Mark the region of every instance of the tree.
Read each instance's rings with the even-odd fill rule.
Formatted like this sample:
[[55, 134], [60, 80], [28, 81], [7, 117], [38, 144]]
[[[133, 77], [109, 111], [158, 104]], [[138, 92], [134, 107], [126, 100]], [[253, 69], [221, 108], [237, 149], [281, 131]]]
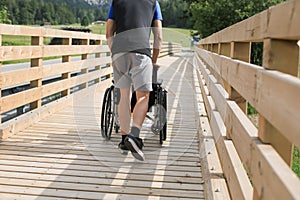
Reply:
[[190, 7], [192, 15], [193, 20], [195, 21], [194, 28], [197, 29], [202, 37], [206, 37], [213, 33], [218, 31], [229, 26], [247, 18], [255, 14], [264, 10], [273, 5], [283, 2], [285, 0], [216, 0], [201, 0], [192, 2]]
[[85, 16], [82, 18], [81, 25], [82, 26], [88, 26], [89, 24], [89, 20], [87, 16]]
[[165, 0], [160, 0], [160, 5], [162, 10], [164, 21], [163, 19], [164, 26], [170, 27], [187, 28], [192, 28], [192, 23], [191, 16], [189, 11], [190, 3], [184, 0], [171, 0], [173, 1]]
[[12, 24], [11, 23], [11, 19], [10, 21], [8, 11], [6, 5], [6, 0], [0, 0], [0, 23]]

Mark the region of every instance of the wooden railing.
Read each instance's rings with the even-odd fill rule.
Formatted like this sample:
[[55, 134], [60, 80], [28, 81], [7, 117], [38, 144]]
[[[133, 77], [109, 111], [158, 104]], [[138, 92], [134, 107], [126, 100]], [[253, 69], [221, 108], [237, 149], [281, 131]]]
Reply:
[[[103, 43], [105, 36], [101, 35], [36, 27], [20, 26], [16, 26], [0, 24], [0, 66], [1, 72], [0, 76], [1, 84], [1, 92], [0, 111], [1, 119], [5, 113], [16, 110], [20, 111], [18, 116], [10, 120], [1, 123], [0, 128], [0, 140], [4, 139], [28, 126], [46, 116], [66, 106], [73, 100], [74, 94], [80, 94], [86, 92], [88, 88], [94, 87], [98, 85], [111, 84], [110, 78], [112, 77], [111, 58], [108, 46]], [[23, 36], [30, 38], [31, 44], [27, 46], [6, 46], [2, 45], [2, 37], [8, 36]], [[173, 52], [180, 51], [181, 47], [177, 44], [172, 44], [164, 42], [161, 56], [167, 55]], [[25, 62], [21, 69], [10, 69], [10, 65], [3, 65], [3, 62], [16, 60]], [[44, 43], [51, 38], [61, 38], [62, 45], [49, 45]], [[30, 110], [23, 113], [25, 104]], [[80, 42], [81, 45], [73, 45], [72, 41]], [[50, 58], [53, 62], [44, 61]], [[23, 59], [31, 61], [27, 64]], [[4, 96], [3, 91], [9, 91]], [[49, 99], [56, 99], [50, 103]]]
[[[196, 49], [195, 64], [197, 68], [198, 81], [202, 92], [204, 104], [208, 114], [210, 128], [217, 150], [215, 157], [219, 157], [229, 193], [232, 199], [300, 199], [300, 180], [291, 169], [293, 146], [300, 148], [300, 81], [298, 77], [299, 63], [299, 48], [297, 43], [300, 38], [300, 0], [291, 0], [271, 8], [248, 19], [227, 28], [200, 41]], [[207, 188], [211, 188], [207, 194], [208, 199], [215, 199], [222, 191], [215, 185], [216, 178], [212, 169], [212, 156], [210, 152], [203, 168], [209, 169], [204, 174]], [[252, 42], [263, 42], [263, 63], [261, 67], [250, 63], [251, 47]], [[254, 125], [248, 118], [246, 114], [248, 102], [259, 112], [258, 126]], [[204, 142], [209, 140], [210, 133], [206, 133]]]

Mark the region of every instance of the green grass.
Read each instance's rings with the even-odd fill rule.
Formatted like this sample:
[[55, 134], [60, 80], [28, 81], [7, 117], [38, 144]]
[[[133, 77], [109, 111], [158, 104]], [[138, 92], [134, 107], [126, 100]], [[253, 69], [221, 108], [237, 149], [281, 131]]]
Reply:
[[190, 34], [190, 30], [186, 29], [174, 28], [163, 28], [163, 41], [178, 43], [182, 45], [184, 47], [190, 47], [192, 39], [191, 35]]
[[[191, 42], [192, 37], [190, 36], [191, 32], [191, 30], [178, 28], [163, 28], [163, 41], [168, 42], [173, 42], [182, 44], [182, 46], [187, 47], [189, 47]], [[92, 31], [92, 33], [99, 34], [105, 34], [106, 30], [106, 26], [104, 25], [94, 25], [87, 28], [90, 28]], [[152, 39], [153, 39], [152, 35], [151, 38]]]
[[98, 25], [94, 25], [87, 27], [90, 28], [92, 31], [92, 33], [97, 34], [105, 35], [106, 31], [106, 26], [105, 25], [101, 25], [97, 24]]
[[299, 148], [298, 150], [295, 146], [294, 149], [293, 160], [292, 169], [295, 173], [296, 173], [299, 178], [300, 178], [300, 153]]
[[30, 45], [31, 41], [31, 38], [30, 37], [22, 36], [11, 36], [3, 35], [2, 38], [2, 46], [26, 46]]

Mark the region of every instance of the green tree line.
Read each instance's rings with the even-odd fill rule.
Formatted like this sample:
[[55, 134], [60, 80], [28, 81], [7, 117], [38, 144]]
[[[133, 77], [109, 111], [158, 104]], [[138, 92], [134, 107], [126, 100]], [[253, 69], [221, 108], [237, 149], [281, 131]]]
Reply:
[[[166, 27], [174, 27], [191, 29], [195, 29], [201, 37], [205, 37], [224, 28], [247, 18], [259, 12], [264, 10], [273, 5], [283, 2], [285, 0], [159, 0], [164, 19], [162, 24]], [[80, 23], [84, 20], [85, 23], [97, 20], [106, 20], [107, 14], [111, 0], [101, 1], [101, 5], [97, 6], [92, 6], [88, 4], [83, 0], [0, 0], [0, 23], [25, 24], [23, 25], [36, 24], [41, 24], [44, 22], [51, 22], [51, 24], [67, 24]]]
[[187, 0], [190, 4], [190, 13], [194, 23], [194, 29], [198, 30], [201, 37], [206, 37], [216, 32], [236, 23], [252, 16], [272, 6], [280, 3], [286, 0], [197, 0], [195, 1], [191, 0]]
[[[81, 22], [85, 16], [90, 22], [98, 20], [105, 20], [108, 11], [108, 7], [104, 5], [100, 7], [92, 6], [88, 4], [82, 0], [72, 1], [74, 0], [63, 0], [65, 1], [57, 0], [0, 0], [7, 3], [4, 6], [7, 11], [8, 15], [8, 20], [13, 24], [31, 25], [36, 24], [42, 24], [45, 22], [49, 22], [54, 25], [59, 24], [66, 24], [81, 23]], [[3, 5], [1, 8], [0, 10], [3, 10]]]

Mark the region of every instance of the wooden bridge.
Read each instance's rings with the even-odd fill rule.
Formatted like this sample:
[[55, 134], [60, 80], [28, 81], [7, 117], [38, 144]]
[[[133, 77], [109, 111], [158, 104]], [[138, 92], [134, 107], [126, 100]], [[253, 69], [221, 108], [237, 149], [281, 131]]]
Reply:
[[[116, 147], [121, 137], [114, 132], [110, 141], [105, 141], [100, 134], [100, 116], [103, 91], [111, 84], [112, 74], [110, 53], [105, 41], [105, 37], [101, 35], [23, 26], [0, 25], [0, 44], [1, 91], [0, 112], [2, 121], [0, 127], [0, 199], [168, 199], [300, 199], [300, 180], [291, 169], [293, 148], [300, 148], [300, 110], [299, 47], [297, 43], [300, 39], [300, 0], [291, 0], [283, 4], [276, 6], [201, 40], [194, 51], [182, 51], [180, 45], [173, 43], [164, 43], [159, 63], [159, 77], [164, 80], [163, 85], [168, 91], [168, 106], [167, 110], [168, 136], [163, 145], [159, 144], [158, 136], [151, 133], [149, 121], [145, 121], [142, 133], [145, 143], [146, 162], [138, 162], [130, 155], [121, 155]], [[250, 63], [251, 45], [257, 42], [263, 42], [263, 65], [259, 66]], [[27, 46], [8, 46], [4, 44], [5, 37], [24, 36], [30, 39], [31, 44]], [[254, 123], [246, 116], [248, 102], [258, 111], [258, 123]], [[48, 45], [44, 42], [54, 37], [62, 38], [63, 45]], [[21, 64], [6, 65], [5, 61], [22, 60]], [[71, 45], [74, 39], [81, 40], [81, 45]], [[95, 45], [90, 45], [90, 40], [94, 41]]]

